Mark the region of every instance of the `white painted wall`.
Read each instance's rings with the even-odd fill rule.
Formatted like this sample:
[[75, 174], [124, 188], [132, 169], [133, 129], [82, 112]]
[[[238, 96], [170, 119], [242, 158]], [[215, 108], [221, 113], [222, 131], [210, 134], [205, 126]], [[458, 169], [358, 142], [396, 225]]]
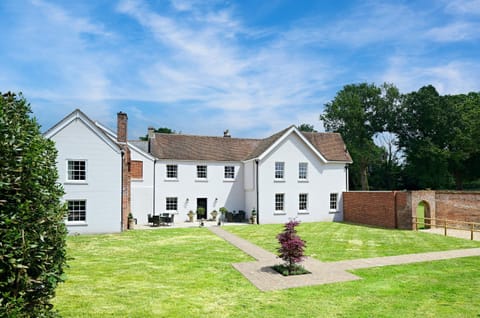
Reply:
[[[94, 131], [87, 127], [84, 122], [77, 118], [53, 136], [51, 138], [56, 144], [58, 151], [58, 160], [57, 165], [59, 173], [59, 182], [64, 186], [65, 192], [64, 200], [86, 200], [86, 222], [75, 224], [66, 222], [69, 233], [104, 233], [121, 231], [121, 154], [119, 150], [115, 150], [108, 144], [96, 135]], [[87, 160], [87, 181], [82, 183], [66, 182], [67, 159], [76, 160]]]
[[153, 172], [154, 160], [148, 155], [130, 146], [131, 156], [131, 160], [143, 161], [143, 179], [131, 179], [131, 212], [137, 220], [137, 224], [148, 224], [148, 214], [153, 214], [153, 180], [154, 170]]
[[256, 192], [256, 167], [255, 160], [252, 160], [244, 162], [244, 171], [245, 187], [244, 185], [245, 193], [245, 205], [248, 219], [251, 215], [251, 212], [254, 207], [257, 211]]
[[[296, 134], [292, 133], [259, 163], [259, 189], [260, 193], [259, 204], [259, 211], [260, 223], [283, 223], [293, 218], [304, 222], [342, 220], [343, 214], [341, 201], [338, 202], [338, 211], [333, 212], [329, 210], [330, 193], [337, 192], [340, 200], [342, 192], [346, 190], [346, 182], [344, 164], [329, 163], [325, 164], [314, 154]], [[285, 162], [285, 177], [283, 182], [274, 180], [275, 165], [276, 161]], [[308, 162], [308, 182], [299, 181], [298, 176], [298, 162]], [[285, 208], [283, 214], [275, 211], [275, 193], [285, 193]], [[308, 193], [308, 209], [306, 213], [298, 211], [298, 197], [300, 193]]]
[[[187, 213], [191, 210], [196, 211], [197, 198], [207, 198], [207, 209], [208, 217], [211, 217], [210, 213], [214, 210], [218, 210], [224, 206], [230, 211], [237, 210], [245, 210], [244, 171], [243, 164], [239, 162], [211, 162], [199, 161], [197, 162], [189, 161], [158, 160], [156, 166], [155, 214], [166, 213], [166, 197], [178, 197], [178, 209], [175, 218], [175, 222], [183, 222], [188, 219]], [[178, 180], [167, 180], [166, 175], [166, 164], [178, 164]], [[224, 180], [224, 165], [235, 166], [235, 177], [234, 181]], [[198, 180], [196, 166], [199, 165], [207, 165], [208, 172], [208, 176], [207, 180]]]

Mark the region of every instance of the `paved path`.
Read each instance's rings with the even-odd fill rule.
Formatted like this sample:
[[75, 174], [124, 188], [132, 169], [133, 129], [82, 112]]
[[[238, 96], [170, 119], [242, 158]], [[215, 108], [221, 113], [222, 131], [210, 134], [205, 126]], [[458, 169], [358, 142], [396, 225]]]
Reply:
[[224, 230], [220, 227], [209, 227], [209, 230], [256, 259], [256, 262], [246, 262], [233, 264], [234, 267], [259, 289], [263, 291], [268, 291], [298, 287], [355, 280], [361, 279], [361, 278], [347, 271], [350, 270], [382, 266], [405, 264], [463, 257], [480, 256], [480, 248], [465, 249], [440, 252], [434, 252], [393, 256], [351, 260], [325, 263], [312, 258], [306, 258], [302, 264], [311, 274], [284, 277], [270, 267], [283, 262], [275, 255], [233, 234]]

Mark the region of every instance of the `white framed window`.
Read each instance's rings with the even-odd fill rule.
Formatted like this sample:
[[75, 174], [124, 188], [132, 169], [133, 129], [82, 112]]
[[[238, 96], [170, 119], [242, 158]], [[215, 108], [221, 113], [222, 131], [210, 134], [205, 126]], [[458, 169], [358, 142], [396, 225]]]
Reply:
[[282, 193], [278, 193], [276, 194], [275, 195], [275, 211], [284, 211], [284, 203], [285, 195]]
[[205, 165], [197, 165], [197, 178], [200, 179], [206, 179], [207, 177], [207, 166]]
[[86, 181], [87, 174], [86, 169], [87, 171], [87, 165], [86, 160], [67, 160], [67, 181], [71, 181], [78, 182]]
[[275, 162], [275, 179], [284, 179], [285, 166], [284, 162]]
[[330, 193], [330, 211], [337, 211], [338, 193]]
[[308, 210], [308, 194], [306, 193], [300, 193], [299, 196], [299, 211], [304, 211]]
[[166, 200], [166, 210], [169, 211], [177, 211], [178, 207], [178, 198], [176, 197], [167, 197]]
[[233, 166], [225, 166], [224, 169], [224, 179], [234, 179], [235, 177], [235, 167]]
[[70, 222], [86, 222], [86, 200], [68, 200], [67, 202], [68, 206], [68, 210], [67, 221]]
[[169, 179], [177, 179], [178, 177], [178, 166], [176, 165], [166, 165], [166, 178]]
[[306, 162], [301, 162], [299, 163], [298, 178], [300, 180], [307, 180], [308, 176], [308, 163]]

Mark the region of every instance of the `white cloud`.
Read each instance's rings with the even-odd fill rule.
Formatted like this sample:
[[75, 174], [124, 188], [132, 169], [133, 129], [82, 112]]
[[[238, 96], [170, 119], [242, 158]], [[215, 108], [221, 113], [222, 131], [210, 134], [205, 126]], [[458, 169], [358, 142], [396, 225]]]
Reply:
[[426, 34], [427, 38], [437, 41], [442, 42], [454, 42], [467, 41], [480, 38], [478, 30], [480, 30], [480, 23], [471, 23], [463, 21], [459, 21], [443, 26], [439, 27], [435, 27], [429, 30]]

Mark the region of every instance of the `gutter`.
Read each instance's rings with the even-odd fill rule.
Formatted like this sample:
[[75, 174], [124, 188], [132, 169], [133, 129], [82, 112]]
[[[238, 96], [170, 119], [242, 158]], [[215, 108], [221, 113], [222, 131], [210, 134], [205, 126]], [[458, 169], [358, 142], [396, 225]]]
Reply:
[[261, 224], [259, 222], [259, 211], [260, 213], [259, 206], [259, 173], [258, 175], [259, 169], [259, 160], [257, 159], [255, 160], [256, 166], [256, 197], [257, 215], [256, 213], [257, 220], [257, 224]]
[[152, 200], [153, 216], [155, 215], [156, 205], [156, 177], [155, 172], [156, 174], [156, 168], [155, 170], [157, 159], [154, 159], [153, 164], [153, 196]]
[[124, 160], [124, 156], [125, 154], [124, 150], [121, 150], [121, 185], [120, 183], [121, 189], [121, 199], [120, 204], [121, 202], [120, 208], [120, 212], [121, 227], [120, 229], [122, 233], [123, 231], [124, 226], [123, 221], [123, 211], [124, 193], [124, 183], [123, 185], [124, 178], [123, 174]]

